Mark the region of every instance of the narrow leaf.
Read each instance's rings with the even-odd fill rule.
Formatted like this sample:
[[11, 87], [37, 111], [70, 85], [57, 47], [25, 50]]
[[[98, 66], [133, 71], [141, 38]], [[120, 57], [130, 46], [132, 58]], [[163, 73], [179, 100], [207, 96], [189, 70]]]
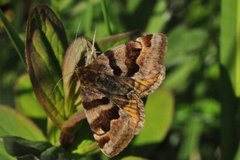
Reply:
[[198, 149], [198, 148], [200, 141], [201, 136], [203, 128], [203, 124], [202, 123], [198, 118], [194, 117], [188, 121], [187, 125], [184, 129], [184, 134], [183, 132], [184, 139], [180, 148], [179, 155], [178, 154], [178, 159], [194, 159], [191, 157], [195, 156], [193, 155]]
[[237, 133], [237, 129], [239, 126], [239, 121], [237, 122], [235, 117], [237, 117], [237, 109], [239, 109], [239, 99], [235, 98], [239, 95], [239, 74], [240, 70], [239, 69], [240, 55], [236, 48], [240, 45], [236, 43], [239, 42], [239, 33], [236, 32], [240, 30], [237, 25], [239, 20], [237, 13], [240, 8], [238, 1], [234, 0], [221, 0], [221, 13], [220, 36], [220, 68], [221, 74], [219, 83], [219, 87], [220, 99], [222, 107], [221, 120], [221, 143], [222, 159], [233, 159], [236, 154], [239, 136], [239, 133]]
[[240, 52], [236, 52], [239, 45], [239, 34], [239, 27], [237, 26], [240, 20], [239, 19], [237, 12], [239, 10], [238, 1], [232, 0], [222, 0], [221, 7], [222, 5], [221, 16], [221, 28], [220, 33], [221, 31], [220, 40], [220, 61], [226, 68], [230, 77], [232, 83], [234, 87], [235, 93], [237, 93], [240, 89], [238, 86], [236, 89], [236, 83], [240, 83], [239, 81], [236, 81], [238, 77], [239, 73], [239, 68], [240, 56]]
[[240, 97], [240, 44], [239, 46], [240, 42], [240, 1], [237, 1], [237, 11], [236, 16], [237, 14], [236, 21], [237, 21], [236, 24], [237, 22], [236, 27], [236, 65], [235, 69], [236, 79], [235, 77], [236, 81], [236, 88], [235, 90], [237, 97]]
[[112, 35], [112, 31], [109, 18], [108, 13], [109, 15], [107, 8], [108, 8], [105, 0], [101, 0], [101, 5], [104, 18], [105, 23], [106, 23], [109, 34], [110, 35]]
[[10, 23], [8, 21], [4, 15], [1, 9], [0, 10], [0, 20], [2, 20], [3, 24], [4, 27], [9, 37], [17, 52], [20, 58], [24, 65], [26, 64], [24, 58], [24, 45], [23, 41], [22, 41], [17, 33]]

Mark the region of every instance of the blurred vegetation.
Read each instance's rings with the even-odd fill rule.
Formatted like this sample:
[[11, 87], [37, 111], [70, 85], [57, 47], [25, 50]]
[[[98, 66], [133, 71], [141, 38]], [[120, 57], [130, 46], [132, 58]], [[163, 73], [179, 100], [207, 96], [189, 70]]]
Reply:
[[[154, 0], [150, 1], [138, 0], [125, 1], [117, 0], [113, 1], [107, 0], [87, 0], [81, 1], [67, 0], [63, 1], [55, 0], [41, 1], [52, 8], [64, 25], [69, 43], [73, 41], [77, 35], [83, 35], [92, 39], [96, 30], [96, 40], [100, 40], [110, 35], [137, 30], [146, 33], [162, 32], [168, 36], [168, 53], [165, 61], [166, 71], [166, 77], [160, 88], [147, 99], [146, 106], [146, 115], [148, 119], [142, 132], [136, 137], [131, 145], [115, 159], [135, 160], [145, 159], [190, 159], [195, 160], [204, 159], [240, 159], [240, 126], [240, 41], [240, 2], [233, 0], [213, 0], [209, 1], [203, 0]], [[25, 62], [21, 61], [22, 43], [24, 41], [27, 18], [30, 11], [39, 1], [0, 0], [0, 8], [20, 38], [13, 43], [7, 33], [9, 32], [0, 20], [0, 136], [16, 136], [35, 141], [46, 141], [41, 146], [52, 146], [42, 153], [42, 157], [53, 154], [62, 152], [61, 148], [55, 148], [58, 144], [58, 134], [56, 130], [46, 131], [51, 125], [38, 102], [34, 96], [29, 78], [26, 74]], [[81, 154], [80, 158], [74, 155], [72, 159], [109, 159], [100, 152], [94, 151], [92, 141], [88, 140], [77, 147], [74, 154]], [[4, 151], [2, 138], [0, 138], [0, 159], [9, 160], [13, 158]], [[26, 142], [32, 150], [40, 153], [44, 149], [41, 150], [30, 142]], [[16, 143], [24, 140], [16, 138]], [[89, 148], [94, 152], [86, 152]], [[46, 139], [52, 143], [47, 144]]]

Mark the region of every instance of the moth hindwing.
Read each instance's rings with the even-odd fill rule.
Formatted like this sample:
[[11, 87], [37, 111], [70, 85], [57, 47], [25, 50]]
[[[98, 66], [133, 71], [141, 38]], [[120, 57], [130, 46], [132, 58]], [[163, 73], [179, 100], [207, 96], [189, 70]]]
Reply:
[[159, 33], [148, 34], [111, 49], [108, 51], [99, 55], [92, 63], [84, 67], [78, 68], [77, 72], [76, 72], [81, 84], [80, 90], [84, 109], [87, 120], [91, 128], [94, 137], [102, 151], [107, 156], [112, 157], [120, 153], [131, 141], [135, 134], [138, 134], [143, 126], [145, 114], [144, 113], [144, 107], [141, 98], [152, 92], [159, 87], [165, 76], [165, 67], [163, 66], [163, 62], [167, 49], [167, 39], [163, 34]]

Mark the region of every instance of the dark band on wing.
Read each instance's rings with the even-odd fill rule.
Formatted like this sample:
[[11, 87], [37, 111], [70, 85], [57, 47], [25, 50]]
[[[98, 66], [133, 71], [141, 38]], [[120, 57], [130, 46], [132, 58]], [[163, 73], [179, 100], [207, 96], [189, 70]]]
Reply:
[[119, 114], [119, 108], [115, 105], [113, 105], [110, 109], [101, 111], [100, 115], [93, 121], [90, 125], [93, 131], [98, 129], [100, 128], [105, 132], [109, 131], [110, 130], [110, 126], [111, 120], [116, 119], [118, 119], [120, 117]]
[[100, 105], [105, 105], [109, 103], [109, 99], [106, 97], [104, 97], [100, 99], [96, 99], [92, 101], [88, 102], [83, 102], [83, 105], [84, 109], [89, 110], [96, 107]]
[[143, 37], [143, 40], [145, 47], [151, 47], [152, 43], [151, 45], [152, 34], [148, 35], [147, 35]]
[[138, 64], [136, 62], [137, 59], [140, 54], [141, 50], [140, 48], [135, 48], [130, 44], [132, 43], [130, 43], [126, 45], [126, 56], [125, 65], [127, 66], [128, 70], [126, 76], [130, 77], [134, 75], [137, 71], [138, 73], [139, 68]]
[[112, 51], [108, 51], [104, 53], [108, 58], [109, 60], [109, 64], [110, 66], [113, 70], [114, 75], [119, 76], [121, 75], [122, 71], [120, 67], [118, 65], [117, 67], [116, 60]]
[[104, 137], [103, 137], [97, 141], [98, 144], [100, 148], [103, 148], [104, 146], [110, 139], [110, 138], [106, 136]]

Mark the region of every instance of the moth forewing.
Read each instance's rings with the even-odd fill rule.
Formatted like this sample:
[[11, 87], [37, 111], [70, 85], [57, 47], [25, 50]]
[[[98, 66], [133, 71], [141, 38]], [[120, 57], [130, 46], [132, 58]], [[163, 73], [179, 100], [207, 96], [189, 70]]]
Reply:
[[131, 141], [134, 135], [139, 133], [143, 125], [145, 116], [141, 97], [145, 96], [154, 91], [160, 84], [164, 78], [165, 70], [163, 63], [164, 58], [167, 51], [167, 38], [162, 34], [156, 33], [142, 36], [134, 40], [118, 46], [98, 56], [93, 62], [86, 66], [79, 69], [77, 73], [81, 86], [80, 85], [83, 105], [87, 119], [93, 133], [94, 137], [103, 153], [110, 157], [112, 157], [120, 153]]

